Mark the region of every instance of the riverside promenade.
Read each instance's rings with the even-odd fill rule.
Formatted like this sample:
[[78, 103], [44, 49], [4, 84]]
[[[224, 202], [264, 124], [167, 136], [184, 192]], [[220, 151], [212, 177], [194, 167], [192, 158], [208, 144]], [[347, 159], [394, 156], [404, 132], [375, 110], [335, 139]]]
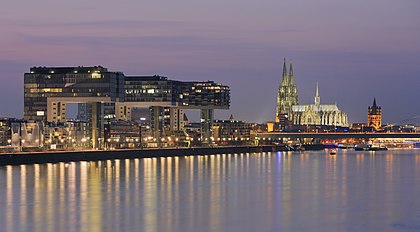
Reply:
[[[89, 161], [109, 160], [120, 159], [148, 158], [159, 157], [195, 156], [205, 155], [220, 154], [249, 153], [286, 151], [290, 150], [285, 146], [279, 146], [263, 145], [261, 146], [238, 146], [216, 147], [205, 147], [183, 148], [164, 148], [129, 150], [114, 150], [84, 151], [70, 151], [54, 152], [12, 153], [0, 154], [0, 166], [10, 165], [33, 164], [51, 163], [68, 162]], [[308, 150], [315, 149], [322, 149], [322, 147], [312, 145], [311, 147], [307, 147]]]

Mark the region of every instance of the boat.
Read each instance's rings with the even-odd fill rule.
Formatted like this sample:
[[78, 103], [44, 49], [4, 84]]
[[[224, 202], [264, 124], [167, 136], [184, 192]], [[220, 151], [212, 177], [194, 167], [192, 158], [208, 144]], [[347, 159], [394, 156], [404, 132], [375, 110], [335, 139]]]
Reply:
[[379, 147], [377, 146], [373, 146], [370, 144], [367, 145], [363, 147], [357, 146], [354, 147], [355, 152], [356, 151], [381, 151], [388, 150], [388, 148], [386, 147], [379, 146]]
[[331, 149], [330, 151], [330, 155], [336, 155], [337, 153], [337, 149]]

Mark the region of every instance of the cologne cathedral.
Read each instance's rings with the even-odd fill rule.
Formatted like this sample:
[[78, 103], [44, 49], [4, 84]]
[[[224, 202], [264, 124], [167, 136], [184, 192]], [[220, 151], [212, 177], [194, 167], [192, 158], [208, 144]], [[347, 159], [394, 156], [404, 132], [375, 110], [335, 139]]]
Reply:
[[276, 118], [276, 122], [280, 123], [282, 126], [297, 125], [312, 125], [335, 126], [348, 126], [347, 115], [338, 108], [336, 104], [321, 104], [319, 95], [318, 84], [317, 84], [314, 104], [303, 105], [299, 105], [298, 100], [298, 93], [294, 78], [292, 63], [290, 66], [289, 73], [287, 73], [286, 64], [284, 60], [282, 81], [279, 87], [277, 99]]

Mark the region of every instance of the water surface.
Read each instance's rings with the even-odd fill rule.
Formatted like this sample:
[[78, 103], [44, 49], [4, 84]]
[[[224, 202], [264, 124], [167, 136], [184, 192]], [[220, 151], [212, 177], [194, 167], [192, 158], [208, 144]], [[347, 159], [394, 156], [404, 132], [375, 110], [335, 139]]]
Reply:
[[420, 231], [420, 150], [401, 150], [374, 152], [339, 151], [338, 156], [330, 156], [327, 152], [230, 154], [192, 157], [155, 158], [107, 161], [11, 166], [0, 167], [0, 231], [143, 231], [147, 232], [174, 231], [201, 231], [359, 231]]

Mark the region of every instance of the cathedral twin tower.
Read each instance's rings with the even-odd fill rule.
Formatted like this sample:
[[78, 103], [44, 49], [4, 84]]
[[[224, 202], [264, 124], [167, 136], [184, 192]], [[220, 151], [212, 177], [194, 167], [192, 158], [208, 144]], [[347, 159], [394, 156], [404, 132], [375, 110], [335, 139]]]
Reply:
[[299, 105], [298, 100], [298, 92], [294, 77], [293, 68], [292, 64], [290, 63], [289, 73], [287, 72], [286, 63], [284, 59], [282, 80], [278, 90], [276, 113], [276, 122], [280, 123], [283, 127], [293, 125], [314, 125], [337, 126], [348, 126], [347, 115], [340, 110], [338, 108], [336, 104], [321, 104], [318, 88], [318, 84], [317, 84], [314, 104], [304, 105]]
[[279, 87], [277, 98], [276, 118], [276, 122], [278, 122], [282, 125], [286, 125], [289, 120], [289, 118], [292, 114], [292, 105], [298, 105], [298, 94], [296, 84], [294, 78], [292, 62], [290, 65], [289, 73], [287, 73], [286, 63], [286, 59], [284, 59], [283, 70], [282, 81]]

